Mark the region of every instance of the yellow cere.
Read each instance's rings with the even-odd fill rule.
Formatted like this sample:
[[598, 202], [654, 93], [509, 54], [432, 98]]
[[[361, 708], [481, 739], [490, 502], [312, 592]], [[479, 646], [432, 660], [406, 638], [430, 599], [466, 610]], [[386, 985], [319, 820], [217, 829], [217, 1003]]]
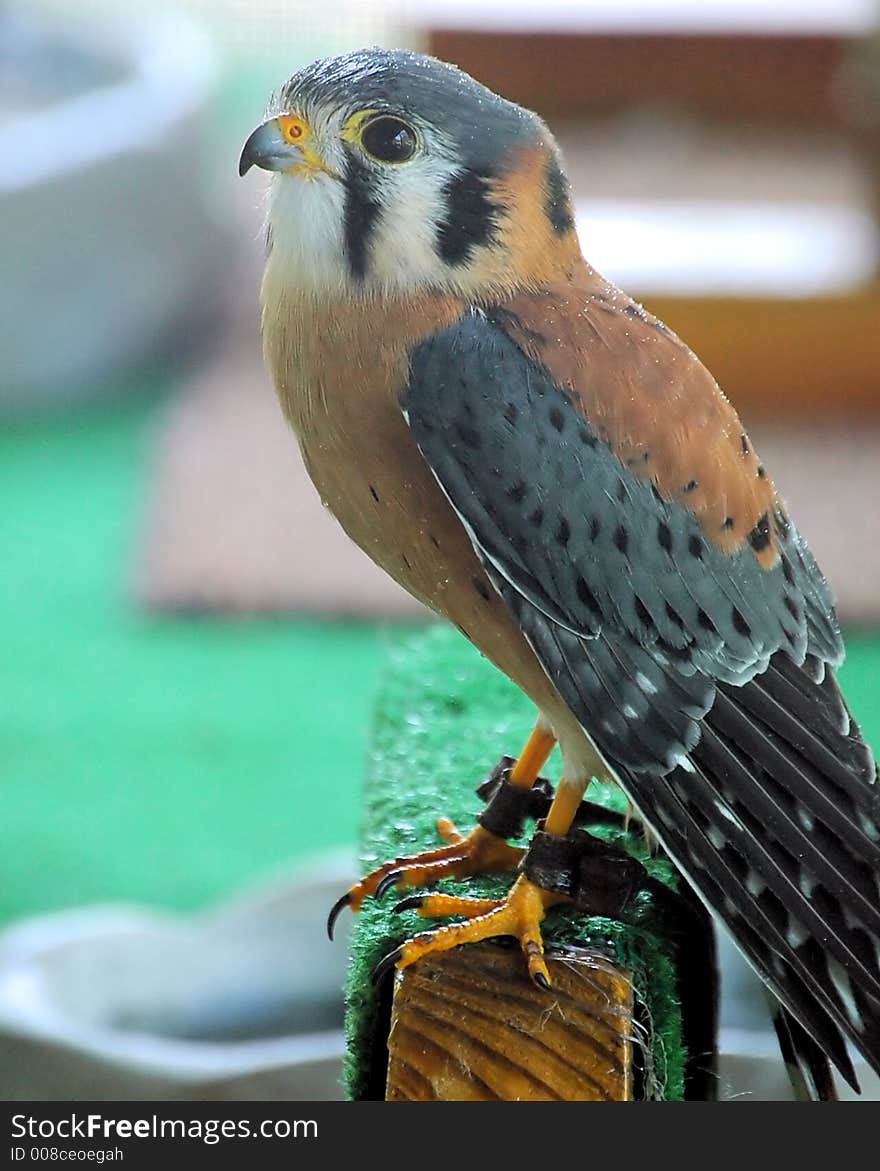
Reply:
[[308, 128], [301, 118], [289, 114], [282, 114], [276, 120], [283, 137], [289, 144], [298, 146], [307, 138], [309, 133]]
[[313, 177], [318, 173], [323, 173], [336, 178], [340, 177], [326, 163], [319, 153], [309, 143], [312, 137], [310, 129], [304, 120], [293, 114], [282, 114], [276, 117], [276, 123], [285, 142], [297, 148], [302, 156], [302, 161], [297, 161], [286, 172], [298, 174], [304, 177]]

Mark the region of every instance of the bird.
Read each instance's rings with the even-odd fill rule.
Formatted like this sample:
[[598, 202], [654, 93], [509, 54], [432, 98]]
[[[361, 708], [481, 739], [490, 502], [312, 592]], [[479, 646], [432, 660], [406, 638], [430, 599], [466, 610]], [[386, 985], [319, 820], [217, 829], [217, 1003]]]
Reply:
[[[728, 398], [684, 340], [590, 265], [581, 250], [561, 152], [545, 122], [449, 64], [409, 50], [367, 48], [313, 61], [282, 85], [241, 152], [239, 171], [269, 171], [261, 325], [265, 361], [315, 487], [350, 538], [409, 593], [452, 624], [535, 704], [535, 725], [506, 774], [510, 791], [528, 794], [555, 744], [563, 766], [540, 836], [552, 846], [566, 842], [586, 787], [595, 778], [616, 783], [704, 903], [727, 928], [772, 997], [781, 1045], [813, 1097], [832, 1097], [830, 1065], [858, 1089], [847, 1041], [880, 1071], [880, 790], [876, 765], [835, 679], [845, 653], [830, 589]], [[340, 898], [329, 919], [389, 890], [426, 889], [404, 901], [425, 916], [457, 920], [414, 935], [387, 957], [397, 970], [459, 944], [505, 935], [518, 939], [531, 980], [550, 989], [540, 923], [568, 897], [533, 880], [526, 850], [478, 823], [464, 833], [442, 815], [436, 824], [442, 845], [380, 864]], [[437, 878], [513, 871], [511, 888], [498, 900], [432, 892]]]

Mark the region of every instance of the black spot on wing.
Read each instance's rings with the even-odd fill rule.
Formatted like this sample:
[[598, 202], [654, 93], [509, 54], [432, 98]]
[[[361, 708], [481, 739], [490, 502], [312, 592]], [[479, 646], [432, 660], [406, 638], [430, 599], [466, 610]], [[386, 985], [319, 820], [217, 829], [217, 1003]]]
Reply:
[[770, 524], [768, 514], [764, 513], [748, 535], [748, 541], [752, 548], [756, 552], [761, 552], [769, 546], [771, 538], [770, 533]]
[[455, 434], [462, 444], [474, 451], [479, 451], [482, 447], [482, 440], [479, 431], [473, 426], [463, 420], [459, 420], [455, 426]]
[[566, 420], [565, 415], [559, 406], [551, 406], [549, 417], [551, 424], [557, 432], [562, 433], [565, 428], [565, 424]]
[[685, 626], [684, 620], [678, 612], [667, 602], [666, 602], [664, 607], [666, 615], [670, 620], [672, 622], [681, 629], [684, 630]]
[[452, 177], [445, 186], [444, 193], [446, 205], [445, 213], [437, 228], [436, 246], [439, 255], [448, 265], [459, 265], [468, 262], [476, 249], [489, 243], [496, 232], [498, 210], [491, 198], [488, 176], [469, 169]]
[[697, 619], [700, 626], [706, 631], [717, 633], [717, 629], [711, 618], [702, 608], [698, 608], [697, 615]]
[[583, 577], [577, 576], [575, 583], [576, 593], [581, 602], [597, 617], [601, 617], [602, 613], [598, 600], [595, 595], [587, 584]]
[[637, 595], [635, 602], [636, 613], [640, 621], [648, 632], [653, 630], [654, 624], [652, 616], [650, 612]]
[[746, 620], [737, 608], [733, 606], [731, 616], [734, 628], [746, 639], [751, 638], [751, 629]]

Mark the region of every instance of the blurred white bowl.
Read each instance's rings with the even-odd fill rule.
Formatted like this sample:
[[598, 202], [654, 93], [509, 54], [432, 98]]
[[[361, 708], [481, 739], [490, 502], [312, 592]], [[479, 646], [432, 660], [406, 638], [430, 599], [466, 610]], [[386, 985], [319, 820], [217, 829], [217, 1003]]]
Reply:
[[202, 156], [215, 61], [210, 43], [191, 21], [175, 16], [137, 16], [126, 6], [123, 20], [70, 26], [0, 10], [0, 248], [4, 278], [0, 287], [0, 409], [73, 398], [99, 387], [181, 344], [212, 303], [211, 278], [220, 259], [219, 233], [206, 209]]
[[353, 879], [351, 856], [333, 853], [313, 859], [306, 867], [198, 916], [162, 914], [135, 906], [93, 907], [29, 919], [0, 935], [0, 1098], [8, 1100], [96, 1099], [329, 1100], [341, 1098], [342, 993], [347, 957], [345, 918], [333, 945], [325, 937], [327, 909]]

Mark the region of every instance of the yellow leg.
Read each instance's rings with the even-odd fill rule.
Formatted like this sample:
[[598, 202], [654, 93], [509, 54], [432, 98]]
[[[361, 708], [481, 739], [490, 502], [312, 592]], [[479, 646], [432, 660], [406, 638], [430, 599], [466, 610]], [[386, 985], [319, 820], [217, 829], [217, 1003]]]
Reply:
[[518, 787], [529, 788], [533, 785], [555, 744], [555, 737], [539, 719], [510, 772], [510, 782]]
[[[477, 824], [467, 835], [462, 835], [448, 817], [437, 820], [438, 835], [448, 844], [431, 850], [387, 861], [366, 875], [338, 900], [331, 910], [328, 920], [328, 933], [332, 939], [333, 926], [340, 912], [347, 906], [354, 911], [359, 910], [365, 898], [374, 895], [381, 897], [394, 886], [423, 886], [445, 877], [464, 877], [476, 874], [516, 870], [523, 855], [522, 851]], [[534, 784], [555, 743], [555, 737], [540, 719], [536, 724], [511, 770], [510, 782], [518, 787], [529, 788]]]
[[569, 832], [583, 795], [584, 785], [572, 785], [561, 779], [544, 824], [545, 832], [562, 835]]

